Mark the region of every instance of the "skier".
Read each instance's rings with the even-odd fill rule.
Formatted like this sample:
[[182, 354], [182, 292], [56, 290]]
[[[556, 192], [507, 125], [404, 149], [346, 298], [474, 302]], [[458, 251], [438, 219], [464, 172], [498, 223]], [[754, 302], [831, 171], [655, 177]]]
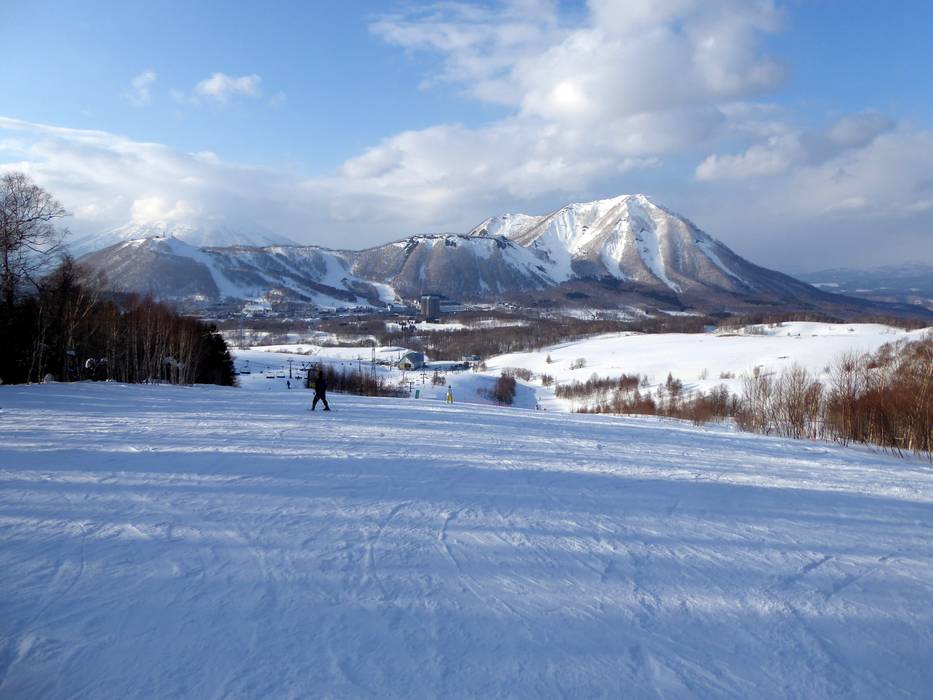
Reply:
[[287, 380], [287, 389], [291, 390], [290, 389], [291, 387], [291, 383], [290, 380]]
[[315, 392], [312, 403], [311, 411], [314, 411], [319, 400], [324, 404], [324, 411], [330, 411], [326, 396], [326, 379], [325, 379], [323, 367], [319, 365], [314, 387]]
[[446, 403], [451, 404], [452, 404], [454, 399], [453, 400], [452, 388], [453, 387], [449, 386], [448, 387], [446, 398]]

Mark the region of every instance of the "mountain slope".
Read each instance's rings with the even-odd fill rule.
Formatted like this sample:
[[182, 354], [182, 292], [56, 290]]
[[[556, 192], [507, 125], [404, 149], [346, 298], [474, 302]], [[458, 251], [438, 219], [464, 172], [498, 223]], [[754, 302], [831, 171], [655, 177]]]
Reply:
[[504, 214], [487, 219], [470, 231], [470, 235], [491, 236], [503, 236], [509, 238], [514, 238], [540, 223], [546, 216], [533, 216], [525, 214]]
[[453, 298], [476, 299], [491, 295], [546, 288], [556, 283], [549, 273], [549, 267], [531, 252], [504, 237], [450, 234], [414, 236], [408, 239], [354, 253], [347, 253], [354, 259], [353, 272], [360, 277], [390, 285], [403, 297], [412, 298], [425, 293], [440, 293]]
[[391, 288], [359, 279], [351, 273], [347, 259], [337, 252], [312, 246], [298, 246], [198, 248], [176, 238], [150, 238], [120, 243], [81, 258], [82, 265], [105, 274], [110, 286], [115, 290], [148, 293], [163, 299], [199, 299], [208, 303], [231, 299], [242, 300], [273, 296], [284, 301], [299, 301], [327, 307], [363, 305], [381, 305], [396, 298]]
[[689, 221], [654, 203], [646, 195], [625, 195], [616, 198], [569, 205], [546, 216], [506, 215], [488, 220], [472, 230], [474, 235], [496, 231], [534, 252], [549, 263], [555, 277], [562, 281], [583, 277], [610, 277], [652, 286], [663, 286], [678, 294], [694, 288], [714, 287], [726, 291], [740, 293], [755, 290], [760, 268], [753, 268], [724, 245], [699, 229]]

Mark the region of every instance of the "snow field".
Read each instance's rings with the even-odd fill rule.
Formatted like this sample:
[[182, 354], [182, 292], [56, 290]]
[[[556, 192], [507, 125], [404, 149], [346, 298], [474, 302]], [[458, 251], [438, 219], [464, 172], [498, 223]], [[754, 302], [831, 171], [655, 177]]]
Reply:
[[[763, 371], [777, 373], [796, 364], [803, 366], [819, 379], [828, 380], [827, 367], [831, 367], [842, 354], [873, 352], [885, 344], [907, 339], [919, 340], [932, 330], [907, 331], [875, 324], [830, 324], [795, 322], [773, 327], [755, 327], [762, 335], [752, 334], [747, 329], [735, 334], [607, 334], [542, 349], [538, 352], [511, 353], [487, 360], [488, 371], [497, 373], [511, 367], [526, 368], [538, 375], [546, 372], [558, 383], [584, 382], [592, 376], [647, 375], [652, 387], [664, 384], [669, 372], [690, 390], [708, 390], [724, 383], [732, 392], [742, 394], [742, 374], [749, 374], [758, 366]], [[552, 398], [552, 393], [538, 386], [539, 400], [551, 408], [569, 410], [569, 403]], [[586, 360], [582, 368], [572, 369], [578, 359]]]
[[664, 422], [335, 395], [331, 414], [305, 412], [310, 392], [263, 390], [257, 381], [238, 389], [91, 384], [0, 386], [0, 697], [578, 697], [871, 698], [924, 697], [933, 685], [933, 475], [928, 464], [818, 443], [798, 442]]
[[[502, 371], [515, 368], [528, 369], [536, 375], [531, 382], [519, 380], [515, 408], [533, 408], [537, 405], [549, 411], [573, 411], [576, 403], [555, 397], [553, 388], [541, 387], [540, 374], [551, 374], [556, 384], [584, 382], [593, 375], [615, 377], [623, 374], [648, 376], [650, 389], [663, 385], [669, 373], [683, 381], [687, 391], [707, 391], [724, 383], [732, 393], [741, 394], [744, 374], [749, 374], [757, 367], [767, 373], [777, 373], [796, 364], [804, 367], [824, 383], [830, 381], [828, 370], [843, 354], [873, 352], [886, 343], [921, 339], [933, 329], [908, 331], [877, 324], [837, 324], [793, 322], [770, 326], [751, 326], [732, 333], [678, 334], [652, 334], [622, 333], [601, 335], [549, 347], [537, 352], [512, 353], [488, 359], [485, 372], [453, 372], [444, 376], [459, 401], [483, 404], [494, 403], [477, 392], [491, 389]], [[361, 357], [364, 371], [373, 352], [368, 348], [293, 344], [257, 347], [236, 351], [239, 367], [249, 358], [252, 367], [285, 368], [290, 357], [297, 368], [300, 362], [323, 362], [352, 369]], [[424, 383], [421, 371], [405, 373], [385, 365], [376, 370], [394, 384], [405, 378], [414, 382], [424, 398], [443, 400], [447, 386], [433, 387]], [[376, 352], [377, 361], [395, 363], [407, 350], [400, 347], [379, 347]], [[434, 370], [427, 367], [428, 383]], [[581, 358], [585, 365], [574, 368]]]

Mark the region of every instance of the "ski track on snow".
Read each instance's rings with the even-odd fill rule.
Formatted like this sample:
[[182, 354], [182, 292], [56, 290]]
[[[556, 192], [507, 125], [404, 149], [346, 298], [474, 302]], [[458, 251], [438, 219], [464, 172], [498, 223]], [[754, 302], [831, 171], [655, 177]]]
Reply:
[[0, 698], [113, 697], [643, 697], [647, 698], [926, 697], [933, 684], [933, 472], [928, 463], [878, 454], [870, 450], [746, 435], [718, 426], [695, 428], [674, 421], [577, 415], [334, 395], [332, 414], [307, 413], [308, 392], [102, 384], [54, 385], [0, 388]]

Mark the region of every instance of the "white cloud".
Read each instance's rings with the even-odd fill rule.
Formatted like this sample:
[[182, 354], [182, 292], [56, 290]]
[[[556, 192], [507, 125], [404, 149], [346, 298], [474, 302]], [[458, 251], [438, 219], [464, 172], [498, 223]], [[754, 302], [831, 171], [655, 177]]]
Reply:
[[199, 82], [194, 89], [194, 98], [203, 98], [226, 104], [233, 96], [257, 97], [261, 96], [261, 76], [253, 74], [236, 77], [219, 72], [215, 72], [208, 78]]
[[712, 154], [696, 167], [697, 180], [706, 181], [743, 178], [777, 174], [785, 172], [799, 156], [801, 148], [797, 135], [786, 134], [778, 136], [770, 136], [765, 143], [752, 145], [745, 152], [734, 155], [722, 155]]
[[129, 222], [176, 221], [199, 216], [218, 216], [232, 221], [260, 219], [300, 231], [300, 217], [279, 216], [287, 208], [296, 206], [298, 177], [261, 168], [230, 163], [209, 152], [183, 153], [160, 144], [140, 142], [107, 132], [56, 127], [0, 117], [0, 133], [9, 132], [17, 137], [0, 143], [0, 171], [24, 170], [55, 195], [76, 216], [69, 224], [76, 234], [92, 233]]
[[72, 211], [77, 220], [93, 222], [97, 220], [100, 215], [100, 209], [99, 205], [92, 203], [89, 204], [79, 205]]
[[129, 88], [124, 94], [125, 98], [133, 105], [139, 107], [148, 105], [152, 102], [151, 88], [157, 79], [157, 73], [152, 70], [146, 70], [133, 78], [130, 82]]
[[166, 201], [162, 196], [154, 195], [133, 200], [130, 209], [130, 217], [134, 224], [146, 224], [160, 222], [183, 222], [188, 221], [199, 215], [200, 211], [190, 203], [184, 200], [177, 200], [173, 202]]
[[[918, 130], [902, 125], [871, 137], [871, 129], [849, 143], [860, 144], [828, 152], [819, 147], [816, 154], [800, 145], [795, 148], [771, 150], [771, 158], [785, 157], [790, 163], [772, 173], [741, 172], [756, 152], [753, 146], [740, 156], [705, 162], [708, 177], [696, 187], [690, 206], [694, 220], [761, 264], [785, 266], [791, 269], [817, 269], [843, 265], [876, 265], [910, 260], [933, 261], [933, 207], [927, 206], [933, 199], [933, 130]], [[821, 135], [833, 134], [832, 126]], [[717, 167], [719, 179], [711, 177]]]
[[460, 85], [468, 96], [510, 107], [511, 115], [483, 126], [444, 125], [398, 134], [351, 160], [341, 170], [349, 190], [378, 192], [381, 200], [419, 198], [430, 191], [435, 202], [457, 199], [490, 200], [507, 191], [513, 199], [532, 199], [583, 192], [618, 179], [619, 173], [662, 164], [664, 160], [719, 141], [730, 123], [729, 106], [781, 85], [786, 68], [760, 50], [761, 37], [780, 28], [782, 17], [772, 2], [736, 0], [591, 1], [583, 19], [563, 17], [557, 3], [546, 0], [511, 0], [492, 6], [448, 2], [382, 17], [370, 29], [386, 41], [412, 51], [425, 51], [440, 57], [440, 70], [428, 78]]
[[438, 74], [426, 80], [427, 86], [436, 80], [463, 84], [470, 94], [484, 100], [514, 105], [516, 97], [514, 86], [507, 80], [510, 69], [534, 48], [552, 45], [568, 32], [559, 26], [556, 3], [548, 0], [513, 0], [504, 2], [495, 8], [473, 4], [450, 2], [413, 9], [407, 12], [386, 15], [371, 24], [370, 30], [388, 42], [412, 50], [427, 50], [437, 52], [443, 57], [443, 64]]
[[592, 0], [586, 21], [577, 25], [559, 16], [555, 2], [505, 2], [491, 9], [455, 4], [441, 4], [407, 14], [389, 15], [373, 23], [371, 30], [389, 42], [411, 50], [423, 50], [439, 53], [443, 65], [437, 78], [462, 85], [469, 94], [482, 99], [520, 107], [524, 113], [550, 118], [597, 119], [723, 101], [773, 88], [785, 78], [785, 68], [758, 50], [759, 37], [780, 27], [780, 14], [769, 1], [751, 2], [740, 0], [670, 0], [659, 2]]
[[824, 130], [795, 130], [780, 122], [746, 122], [734, 125], [736, 129], [763, 139], [751, 145], [742, 153], [729, 155], [712, 154], [696, 167], [696, 179], [703, 181], [746, 178], [779, 174], [799, 166], [817, 164], [830, 160], [848, 151], [860, 149], [868, 145], [878, 137], [894, 128], [894, 122], [876, 113], [862, 113], [843, 116]]
[[[407, 210], [424, 218], [412, 224], [447, 221], [452, 209], [472, 209], [476, 218], [485, 207], [500, 206], [509, 201], [532, 200], [551, 193], [578, 194], [600, 179], [639, 169], [657, 167], [658, 160], [645, 145], [647, 140], [658, 138], [648, 125], [635, 118], [621, 122], [618, 130], [594, 139], [584, 131], [554, 128], [543, 122], [516, 117], [481, 128], [469, 128], [459, 124], [445, 125], [398, 134], [345, 163], [336, 177], [328, 181], [336, 197], [343, 199], [377, 197], [381, 208], [390, 207], [400, 212]], [[663, 148], [671, 145], [654, 140], [653, 144]]]
[[933, 210], [933, 197], [929, 198], [919, 199], [908, 205], [908, 211], [918, 213], [925, 212]]
[[[832, 158], [803, 165], [791, 171], [779, 185], [782, 193], [797, 200], [792, 209], [797, 217], [817, 219], [822, 211], [833, 211], [843, 214], [856, 211], [859, 220], [864, 221], [867, 208], [871, 219], [887, 219], [891, 222], [910, 217], [917, 201], [933, 195], [933, 131], [918, 131], [903, 127], [882, 134], [860, 147], [841, 151]], [[878, 233], [886, 237], [896, 234], [896, 224], [890, 224], [887, 230]], [[933, 234], [933, 224], [926, 229]]]
[[877, 113], [869, 112], [858, 114], [848, 115], [837, 120], [828, 130], [826, 136], [829, 141], [841, 147], [860, 147], [866, 145], [881, 134], [891, 130], [894, 126], [893, 121]]

